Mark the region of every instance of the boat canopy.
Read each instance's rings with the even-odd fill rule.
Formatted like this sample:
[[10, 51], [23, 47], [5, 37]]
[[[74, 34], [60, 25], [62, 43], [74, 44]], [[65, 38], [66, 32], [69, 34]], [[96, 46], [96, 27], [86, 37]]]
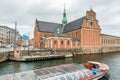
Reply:
[[0, 79], [5, 80], [11, 79], [20, 80], [82, 80], [82, 78], [89, 77], [87, 76], [93, 75], [92, 71], [88, 69], [87, 69], [81, 64], [77, 65], [79, 64], [66, 64], [64, 65], [56, 66], [52, 67], [42, 68], [29, 71], [21, 72], [13, 74], [9, 74], [6, 76], [0, 76]]

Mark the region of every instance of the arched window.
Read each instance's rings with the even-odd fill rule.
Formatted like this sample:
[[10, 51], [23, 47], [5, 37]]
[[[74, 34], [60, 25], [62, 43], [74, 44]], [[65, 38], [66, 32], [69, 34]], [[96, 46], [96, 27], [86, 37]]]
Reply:
[[61, 45], [63, 45], [63, 39], [61, 42]]

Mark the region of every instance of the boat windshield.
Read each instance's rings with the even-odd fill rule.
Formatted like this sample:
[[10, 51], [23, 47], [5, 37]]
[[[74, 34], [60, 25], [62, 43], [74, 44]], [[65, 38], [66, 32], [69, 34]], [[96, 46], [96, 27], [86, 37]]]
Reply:
[[63, 77], [65, 76], [60, 76], [59, 79], [62, 80], [67, 80]]

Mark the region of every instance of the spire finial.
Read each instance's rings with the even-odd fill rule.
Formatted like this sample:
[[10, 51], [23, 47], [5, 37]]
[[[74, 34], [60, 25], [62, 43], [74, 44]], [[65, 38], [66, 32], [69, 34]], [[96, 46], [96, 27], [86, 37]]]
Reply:
[[65, 9], [65, 1], [64, 3], [64, 11]]
[[92, 10], [92, 0], [90, 0], [90, 10]]
[[37, 17], [36, 20], [37, 22]]

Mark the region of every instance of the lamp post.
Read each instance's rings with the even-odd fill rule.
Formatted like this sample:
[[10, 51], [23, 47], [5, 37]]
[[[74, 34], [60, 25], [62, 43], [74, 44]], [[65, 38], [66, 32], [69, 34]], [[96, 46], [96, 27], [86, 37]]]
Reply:
[[15, 26], [14, 37], [14, 51], [16, 47], [16, 32], [17, 26], [17, 22], [15, 22]]

